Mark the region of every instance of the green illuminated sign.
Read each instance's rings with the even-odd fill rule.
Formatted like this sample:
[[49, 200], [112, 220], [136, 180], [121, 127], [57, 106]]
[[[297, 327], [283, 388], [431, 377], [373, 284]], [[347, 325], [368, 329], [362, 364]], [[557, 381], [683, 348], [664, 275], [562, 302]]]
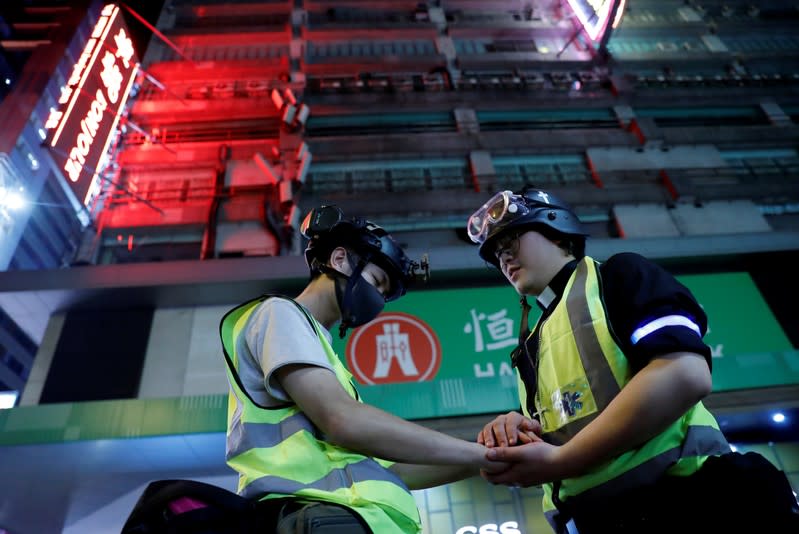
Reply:
[[[334, 340], [334, 347], [362, 385], [358, 389], [366, 400], [409, 419], [494, 412], [518, 408], [515, 371], [510, 366], [509, 353], [516, 346], [520, 316], [519, 297], [511, 287], [504, 286], [412, 292], [387, 306], [381, 318], [404, 319], [399, 321], [386, 320], [354, 330], [346, 340]], [[704, 340], [713, 350], [715, 391], [799, 382], [799, 359], [747, 272], [678, 277], [694, 294], [708, 315], [710, 329]], [[409, 323], [408, 316], [415, 319], [413, 332], [401, 326], [392, 332], [391, 322]], [[529, 321], [532, 326], [540, 313], [534, 304]]]
[[695, 275], [678, 277], [694, 294], [707, 313], [709, 330], [704, 340], [712, 349], [714, 392], [795, 383], [799, 382], [799, 357], [793, 347], [750, 277], [747, 273], [722, 273], [709, 275]]
[[[358, 387], [364, 400], [403, 417], [413, 419], [502, 412], [518, 408], [515, 373], [508, 364], [508, 356], [517, 335], [519, 315], [518, 297], [510, 286], [415, 292], [388, 306], [384, 315], [394, 314], [405, 319], [367, 325], [358, 342], [367, 352], [370, 329], [373, 344], [383, 343], [372, 352], [385, 361], [359, 359], [360, 371], [375, 384]], [[225, 432], [227, 394], [164, 399], [136, 399], [27, 406], [0, 411], [0, 446], [183, 434]], [[710, 317], [710, 331], [704, 338], [714, 351], [714, 389], [718, 391], [799, 383], [799, 350], [793, 349], [749, 276], [743, 272], [679, 277], [680, 281], [691, 289]], [[333, 342], [343, 360], [347, 343], [352, 341], [358, 329], [346, 339]], [[403, 375], [415, 369], [419, 376], [428, 376], [424, 382]], [[393, 332], [392, 322], [404, 325]]]

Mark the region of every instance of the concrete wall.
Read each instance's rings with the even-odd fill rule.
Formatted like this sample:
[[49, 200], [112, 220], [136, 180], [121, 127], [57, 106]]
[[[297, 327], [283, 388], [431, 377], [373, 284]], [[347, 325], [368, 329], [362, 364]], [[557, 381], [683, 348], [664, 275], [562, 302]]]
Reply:
[[33, 366], [19, 402], [19, 406], [26, 406], [38, 404], [56, 348], [66, 316], [66, 312], [58, 312], [51, 315], [46, 327], [42, 340], [33, 363]]
[[219, 323], [223, 315], [238, 303], [229, 305], [206, 307], [157, 309], [155, 313], [139, 391], [139, 398], [172, 397], [227, 393], [228, 388], [219, 334]]
[[684, 203], [676, 203], [671, 209], [665, 205], [648, 203], [632, 205], [628, 204], [614, 206], [613, 212], [619, 228], [625, 238], [649, 238], [705, 235], [710, 237], [722, 234], [747, 234], [771, 231], [771, 227], [756, 205], [747, 199], [739, 201], [715, 201], [702, 204]]
[[[140, 398], [161, 398], [228, 393], [228, 388], [219, 334], [219, 323], [223, 315], [238, 303], [227, 305], [204, 307], [166, 308], [155, 310], [144, 362], [138, 396]], [[21, 406], [38, 405], [44, 385], [65, 319], [65, 313], [56, 313], [50, 318], [27, 383], [20, 401]]]

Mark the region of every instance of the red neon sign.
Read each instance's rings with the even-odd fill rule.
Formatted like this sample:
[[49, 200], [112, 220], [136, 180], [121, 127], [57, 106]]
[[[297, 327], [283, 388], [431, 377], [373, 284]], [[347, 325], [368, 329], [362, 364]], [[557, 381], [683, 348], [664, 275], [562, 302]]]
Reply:
[[51, 112], [44, 127], [53, 131], [50, 141], [54, 159], [62, 169], [75, 195], [86, 204], [99, 189], [100, 183], [97, 168], [111, 141], [125, 103], [132, 87], [139, 64], [128, 32], [118, 6], [110, 4], [104, 7], [92, 33], [61, 92], [59, 100], [60, 108]]

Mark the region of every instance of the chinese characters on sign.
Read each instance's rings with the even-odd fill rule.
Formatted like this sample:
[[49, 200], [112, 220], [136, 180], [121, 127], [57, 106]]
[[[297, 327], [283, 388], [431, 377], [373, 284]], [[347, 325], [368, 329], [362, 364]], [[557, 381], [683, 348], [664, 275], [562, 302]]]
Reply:
[[[514, 347], [517, 343], [516, 333], [513, 320], [507, 317], [509, 311], [505, 308], [492, 313], [478, 312], [475, 308], [469, 309], [471, 320], [463, 326], [463, 333], [473, 335], [474, 347], [474, 353], [481, 353]], [[484, 362], [484, 366], [477, 362], [473, 366], [475, 378], [495, 377], [497, 373], [493, 362]], [[514, 374], [508, 361], [499, 362], [499, 375], [508, 376]]]
[[[353, 330], [348, 339], [332, 339], [332, 346], [339, 355], [346, 355], [347, 367], [357, 381], [370, 387], [358, 387], [365, 400], [406, 418], [424, 418], [508, 411], [519, 407], [517, 371], [511, 365], [510, 355], [515, 346], [519, 329], [519, 296], [512, 287], [501, 286], [479, 287], [415, 291], [392, 303], [374, 321]], [[712, 328], [704, 337], [714, 356], [714, 391], [728, 391], [751, 387], [768, 387], [796, 382], [797, 368], [793, 346], [747, 272], [681, 275], [677, 279], [694, 293], [712, 319]], [[593, 399], [583, 383], [573, 383], [544, 397], [550, 404], [549, 416], [567, 420], [579, 417], [594, 404]], [[540, 320], [539, 306], [532, 306], [528, 318], [530, 328]], [[470, 532], [489, 527], [478, 523], [462, 526]], [[757, 336], [748, 335], [753, 329], [761, 334]], [[736, 296], [731, 306], [730, 295]]]
[[[470, 311], [472, 321], [464, 326], [464, 333], [474, 335], [474, 350], [477, 353], [515, 346], [517, 342], [514, 331], [513, 320], [507, 317], [508, 310], [504, 308], [494, 313], [482, 313], [473, 308]], [[491, 342], [484, 341], [484, 333], [483, 324]]]
[[127, 35], [124, 28], [121, 28], [119, 32], [114, 36], [114, 40], [117, 50], [115, 55], [122, 60], [125, 69], [129, 69], [131, 64], [134, 53], [133, 45], [131, 40]]
[[59, 100], [60, 108], [52, 110], [46, 122], [46, 128], [53, 131], [50, 143], [55, 161], [60, 163], [77, 198], [85, 203], [99, 190], [100, 182], [98, 168], [109, 146], [129, 93], [135, 80], [138, 67], [134, 49], [118, 7], [114, 5], [105, 5], [92, 33], [61, 92]]

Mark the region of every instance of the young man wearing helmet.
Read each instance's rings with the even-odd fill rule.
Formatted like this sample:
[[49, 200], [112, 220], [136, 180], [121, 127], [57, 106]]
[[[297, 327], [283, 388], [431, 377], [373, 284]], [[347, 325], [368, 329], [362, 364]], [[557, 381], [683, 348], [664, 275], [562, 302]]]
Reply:
[[[360, 402], [351, 376], [332, 349], [330, 329], [339, 322], [339, 334], [375, 319], [385, 302], [402, 297], [420, 264], [409, 260], [394, 239], [381, 227], [360, 218], [346, 218], [336, 206], [323, 206], [309, 212], [300, 229], [309, 240], [305, 255], [312, 279], [297, 298], [269, 295], [247, 302], [225, 314], [220, 327], [231, 389], [228, 414], [227, 463], [240, 474], [238, 493], [278, 510], [277, 532], [312, 532], [311, 524], [326, 526], [324, 532], [361, 533], [411, 533], [421, 531], [419, 513], [409, 490], [433, 486], [475, 475], [482, 469], [493, 472], [506, 466], [486, 458], [484, 445], [467, 442], [409, 422]], [[289, 497], [288, 504], [274, 500]]]
[[[518, 375], [522, 411], [497, 417], [478, 434], [478, 442], [489, 447], [488, 457], [509, 462], [512, 466], [503, 473], [483, 473], [490, 482], [526, 486], [544, 484], [544, 512], [557, 533], [576, 528], [581, 534], [649, 532], [736, 532], [742, 527], [784, 527], [797, 521], [796, 504], [786, 478], [761, 456], [733, 454], [715, 419], [700, 402], [711, 390], [711, 352], [701, 339], [707, 328], [706, 315], [689, 290], [657, 265], [634, 253], [616, 254], [602, 264], [584, 255], [586, 234], [574, 212], [554, 195], [540, 190], [525, 190], [520, 196], [507, 190], [494, 196], [470, 217], [467, 230], [483, 259], [499, 269], [522, 297], [520, 344], [510, 357]], [[527, 295], [534, 296], [542, 314], [531, 333], [527, 328]]]

